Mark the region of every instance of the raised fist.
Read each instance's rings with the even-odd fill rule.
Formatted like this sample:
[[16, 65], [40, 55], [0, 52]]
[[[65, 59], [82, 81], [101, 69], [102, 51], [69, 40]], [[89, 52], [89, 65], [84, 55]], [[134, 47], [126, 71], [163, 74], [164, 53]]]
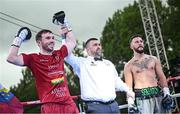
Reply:
[[67, 20], [66, 15], [65, 17], [65, 12], [63, 11], [59, 11], [61, 12], [58, 12], [54, 14], [52, 22], [57, 25], [60, 25], [62, 27], [60, 28], [65, 28], [65, 26], [68, 30], [69, 31], [73, 30], [72, 29], [70, 26], [68, 21]]
[[31, 33], [30, 29], [26, 27], [21, 27], [23, 28], [20, 28], [16, 36], [15, 37], [14, 41], [13, 42], [12, 46], [20, 47], [21, 43], [26, 40], [29, 40], [30, 39], [32, 34]]
[[30, 29], [26, 27], [21, 27], [23, 28], [20, 28], [16, 36], [17, 37], [21, 39], [23, 40], [21, 41], [29, 40], [30, 39], [32, 34], [31, 33]]

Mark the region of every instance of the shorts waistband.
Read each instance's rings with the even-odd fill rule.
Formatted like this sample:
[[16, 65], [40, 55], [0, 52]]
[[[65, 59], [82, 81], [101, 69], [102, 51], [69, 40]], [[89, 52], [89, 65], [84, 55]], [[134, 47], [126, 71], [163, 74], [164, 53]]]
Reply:
[[138, 97], [145, 99], [147, 99], [160, 96], [162, 95], [162, 93], [161, 89], [157, 86], [158, 87], [150, 87], [141, 89], [137, 89], [133, 90], [135, 91], [135, 96]]
[[87, 103], [100, 104], [107, 104], [105, 105], [111, 104], [115, 102], [115, 100], [112, 100], [107, 102], [99, 101], [85, 101], [83, 102]]

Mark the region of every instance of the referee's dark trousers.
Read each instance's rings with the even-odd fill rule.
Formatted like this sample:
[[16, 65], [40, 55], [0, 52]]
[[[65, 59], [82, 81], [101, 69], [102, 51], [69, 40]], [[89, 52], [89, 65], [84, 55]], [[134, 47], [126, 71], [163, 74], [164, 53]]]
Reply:
[[114, 100], [108, 102], [96, 101], [84, 101], [85, 103], [85, 109], [86, 113], [91, 114], [106, 113], [110, 114], [111, 113], [116, 114], [120, 114], [120, 109], [119, 111], [118, 103]]

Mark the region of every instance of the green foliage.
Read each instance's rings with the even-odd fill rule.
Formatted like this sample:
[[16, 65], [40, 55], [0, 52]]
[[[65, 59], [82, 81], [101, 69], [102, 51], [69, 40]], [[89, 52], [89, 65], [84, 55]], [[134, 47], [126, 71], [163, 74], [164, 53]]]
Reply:
[[[27, 68], [22, 70], [23, 78], [24, 79], [21, 79], [19, 84], [16, 86], [10, 88], [10, 90], [21, 102], [30, 101], [36, 100], [38, 99], [35, 87], [35, 83], [33, 79], [32, 73], [30, 69]], [[40, 112], [40, 106], [25, 106], [24, 108], [24, 112], [26, 113], [30, 113], [35, 112], [33, 113], [37, 112], [36, 113]]]
[[169, 60], [172, 60], [178, 57], [180, 57], [180, 45], [179, 47], [180, 41], [180, 20], [179, 22], [180, 14], [180, 1], [178, 0], [168, 0], [168, 3], [169, 7], [168, 5], [167, 15], [166, 22], [165, 20], [164, 26], [162, 30], [164, 31], [163, 34], [167, 41], [169, 41], [164, 45], [168, 45], [167, 50], [167, 55]]

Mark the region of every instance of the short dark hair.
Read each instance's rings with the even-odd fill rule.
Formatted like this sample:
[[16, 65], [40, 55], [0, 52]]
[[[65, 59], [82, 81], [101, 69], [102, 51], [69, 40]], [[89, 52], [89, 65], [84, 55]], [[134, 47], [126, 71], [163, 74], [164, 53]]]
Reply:
[[51, 33], [53, 32], [47, 29], [43, 29], [37, 33], [35, 39], [36, 37], [36, 41], [40, 40], [42, 38], [42, 34], [47, 33]]
[[89, 38], [85, 43], [84, 47], [86, 48], [89, 42], [93, 40], [99, 40], [96, 38]]
[[142, 36], [143, 35], [137, 34], [133, 35], [129, 40], [130, 45], [132, 41], [132, 40], [137, 37], [139, 37], [143, 39], [144, 40]]

